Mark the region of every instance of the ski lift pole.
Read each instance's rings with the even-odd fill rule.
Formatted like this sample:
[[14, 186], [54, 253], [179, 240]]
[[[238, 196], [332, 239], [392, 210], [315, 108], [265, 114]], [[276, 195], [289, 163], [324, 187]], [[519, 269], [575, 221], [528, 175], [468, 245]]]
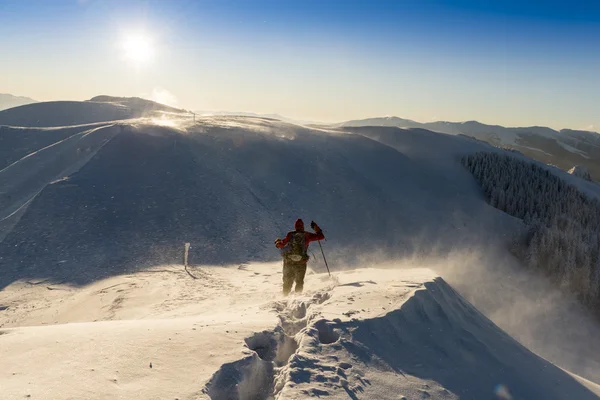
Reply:
[[322, 246], [320, 240], [318, 242], [322, 253], [327, 270], [329, 274], [330, 277], [331, 275], [326, 259]]

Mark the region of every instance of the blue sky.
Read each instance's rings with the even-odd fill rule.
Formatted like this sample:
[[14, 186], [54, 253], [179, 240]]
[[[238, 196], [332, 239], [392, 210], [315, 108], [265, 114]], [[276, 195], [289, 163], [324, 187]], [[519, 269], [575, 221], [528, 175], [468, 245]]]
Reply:
[[[83, 100], [99, 94], [153, 97], [188, 109], [246, 111], [283, 114], [294, 118], [330, 121], [388, 115], [395, 115], [420, 121], [443, 120], [459, 121], [472, 120], [511, 126], [540, 125], [600, 130], [600, 1], [478, 1], [474, 0], [320, 1], [201, 1], [0, 0], [0, 91], [45, 100], [66, 99]], [[133, 61], [122, 48], [130, 36], [144, 37], [152, 51], [148, 59]]]

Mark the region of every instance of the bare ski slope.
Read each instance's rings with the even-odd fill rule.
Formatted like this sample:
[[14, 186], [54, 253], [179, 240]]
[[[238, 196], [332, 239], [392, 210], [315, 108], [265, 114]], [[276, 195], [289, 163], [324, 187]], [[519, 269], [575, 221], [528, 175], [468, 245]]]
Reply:
[[203, 267], [190, 270], [199, 279], [192, 279], [180, 265], [165, 265], [144, 272], [112, 278], [81, 288], [39, 282], [35, 285], [18, 283], [0, 292], [0, 301], [6, 306], [0, 338], [0, 379], [5, 399], [139, 398], [154, 399], [301, 399], [320, 396], [335, 399], [472, 399], [491, 398], [598, 399], [597, 394], [564, 371], [526, 349], [482, 315], [430, 269], [359, 269], [336, 273], [331, 280], [324, 274], [308, 274], [309, 290], [302, 295], [284, 299], [279, 294], [281, 274], [278, 264], [253, 264], [227, 268]]
[[[0, 175], [0, 324], [0, 351], [8, 351], [11, 373], [0, 379], [19, 399], [29, 376], [38, 397], [45, 391], [92, 398], [194, 398], [231, 393], [230, 383], [250, 373], [262, 383], [256, 387], [241, 381], [245, 398], [274, 389], [282, 399], [329, 395], [344, 398], [387, 398], [387, 392], [412, 398], [479, 398], [502, 394], [505, 386], [513, 393], [552, 398], [588, 398], [587, 383], [532, 355], [492, 324], [478, 320], [469, 325], [470, 313], [486, 320], [433, 273], [371, 270], [384, 264], [393, 269], [423, 265], [439, 273], [468, 300], [521, 343], [561, 367], [596, 382], [600, 381], [598, 326], [543, 281], [522, 270], [504, 247], [521, 226], [519, 221], [486, 205], [472, 176], [459, 164], [460, 155], [481, 150], [502, 151], [474, 140], [416, 129], [378, 128], [312, 129], [265, 118], [237, 117], [206, 117], [194, 123], [183, 117], [134, 119], [54, 128], [0, 127], [2, 164]], [[328, 241], [322, 244], [340, 282], [328, 281], [324, 275], [310, 275], [304, 306], [279, 298], [279, 264], [244, 264], [279, 260], [272, 241], [290, 229], [297, 216], [323, 225]], [[281, 335], [310, 330], [310, 322], [334, 326], [342, 339], [357, 346], [352, 350], [319, 344], [301, 345], [308, 332], [296, 338], [297, 349]], [[410, 294], [414, 287], [451, 294], [426, 304], [442, 303], [439, 317], [407, 308], [424, 294]], [[192, 242], [191, 258], [198, 279], [194, 280], [179, 267], [184, 242]], [[272, 357], [282, 365], [261, 362], [259, 354], [270, 359], [273, 348], [265, 347], [275, 337], [284, 338], [283, 353]], [[434, 336], [423, 343], [410, 336], [406, 320], [420, 332], [440, 330], [450, 338]], [[305, 308], [331, 314], [325, 323], [302, 316]], [[296, 362], [311, 374], [293, 373], [294, 357], [307, 353], [317, 358]], [[147, 349], [166, 369], [135, 358]], [[313, 248], [312, 272], [324, 271], [318, 249]], [[72, 371], [85, 384], [64, 386]], [[410, 355], [412, 366], [402, 360], [414, 348], [423, 347], [423, 355]], [[366, 327], [378, 328], [390, 335], [369, 337]], [[470, 344], [460, 328], [483, 337]], [[539, 384], [542, 377], [556, 383], [553, 391]], [[54, 356], [72, 348], [74, 353], [58, 362]], [[524, 352], [524, 370], [514, 354]], [[530, 372], [538, 367], [550, 372], [546, 375]], [[371, 375], [363, 383], [354, 373]], [[396, 358], [391, 351], [394, 346], [403, 351]], [[243, 348], [244, 343], [256, 348], [256, 353]], [[344, 330], [362, 335], [344, 337]], [[363, 322], [351, 326], [352, 316]], [[369, 267], [363, 272], [340, 272]], [[582, 397], [565, 397], [569, 391]], [[475, 396], [463, 391], [466, 384]]]

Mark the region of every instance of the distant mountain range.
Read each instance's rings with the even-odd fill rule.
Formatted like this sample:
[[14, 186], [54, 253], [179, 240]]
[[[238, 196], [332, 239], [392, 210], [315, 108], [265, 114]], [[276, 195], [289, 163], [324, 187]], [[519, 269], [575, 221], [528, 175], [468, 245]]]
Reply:
[[[462, 135], [486, 142], [496, 146], [516, 150], [533, 159], [556, 166], [568, 172], [576, 166], [583, 166], [588, 170], [593, 180], [600, 181], [600, 134], [591, 131], [564, 129], [559, 131], [546, 127], [539, 126], [525, 127], [505, 127], [497, 125], [488, 125], [476, 121], [456, 122], [443, 121], [424, 123], [392, 116], [353, 120], [335, 124], [318, 123], [313, 121], [297, 120], [276, 114], [262, 114], [247, 112], [212, 111], [196, 111], [196, 115], [233, 116], [249, 116], [275, 119], [294, 124], [335, 128], [375, 126], [406, 128], [418, 128], [453, 135]], [[129, 97], [97, 96], [85, 102], [48, 102], [43, 106], [33, 99], [6, 94], [0, 94], [0, 113], [0, 125], [29, 126], [57, 126], [136, 118], [156, 112], [171, 113], [187, 113], [188, 111], [171, 107], [138, 97]]]
[[9, 94], [0, 93], [0, 110], [4, 110], [10, 108], [38, 102], [36, 100], [26, 97], [16, 96]]
[[516, 150], [533, 159], [556, 166], [566, 171], [570, 171], [576, 166], [586, 167], [594, 181], [600, 181], [600, 134], [592, 131], [565, 129], [558, 131], [544, 126], [520, 127], [505, 127], [498, 125], [487, 125], [477, 121], [455, 122], [441, 121], [426, 123], [395, 117], [380, 117], [348, 121], [336, 124], [321, 123], [313, 121], [301, 121], [275, 114], [261, 114], [246, 112], [208, 112], [196, 111], [200, 115], [228, 115], [250, 116], [277, 119], [289, 123], [321, 127], [355, 127], [378, 126], [405, 128], [418, 128], [453, 135], [462, 135], [486, 142], [495, 146]]
[[517, 150], [527, 156], [547, 164], [551, 164], [567, 171], [578, 165], [586, 167], [595, 181], [600, 181], [600, 134], [589, 131], [565, 129], [557, 131], [547, 127], [538, 126], [509, 128], [497, 125], [487, 125], [476, 121], [458, 122], [450, 122], [442, 121], [427, 123], [422, 123], [397, 117], [382, 117], [348, 121], [333, 125], [339, 127], [383, 126], [405, 128], [420, 128], [432, 131], [454, 135], [463, 135], [487, 142], [495, 146]]

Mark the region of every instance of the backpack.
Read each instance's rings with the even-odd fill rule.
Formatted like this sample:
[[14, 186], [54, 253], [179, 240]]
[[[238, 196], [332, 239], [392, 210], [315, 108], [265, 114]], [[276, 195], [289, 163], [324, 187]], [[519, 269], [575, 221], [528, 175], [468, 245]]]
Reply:
[[309, 257], [306, 250], [306, 240], [304, 232], [294, 232], [291, 239], [288, 243], [289, 249], [290, 250], [286, 252], [285, 256], [288, 260], [293, 262], [308, 261]]

